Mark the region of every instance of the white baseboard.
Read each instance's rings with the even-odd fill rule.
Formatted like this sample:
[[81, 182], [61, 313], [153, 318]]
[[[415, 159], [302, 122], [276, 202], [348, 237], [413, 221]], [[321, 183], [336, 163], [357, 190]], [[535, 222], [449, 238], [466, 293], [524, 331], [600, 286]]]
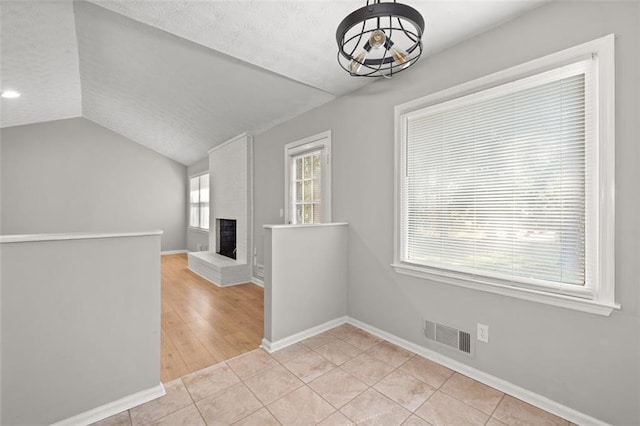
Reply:
[[160, 255], [168, 255], [179, 254], [183, 254], [188, 253], [188, 250], [184, 249], [186, 250], [177, 250], [161, 251]]
[[282, 339], [275, 342], [271, 342], [265, 339], [262, 340], [261, 347], [265, 350], [270, 353], [277, 351], [293, 344], [323, 332], [347, 322], [347, 316], [332, 320]]
[[507, 381], [474, 368], [429, 349], [403, 339], [348, 316], [346, 322], [353, 325], [394, 344], [440, 364], [448, 368], [508, 394], [523, 401], [582, 426], [592, 425], [597, 426], [603, 426], [608, 424], [588, 415], [563, 405], [543, 396], [518, 386]]
[[254, 284], [264, 288], [264, 281], [256, 277], [251, 277], [251, 282]]
[[166, 393], [162, 383], [152, 388], [135, 393], [111, 402], [88, 411], [79, 414], [69, 418], [55, 423], [49, 426], [85, 426], [119, 413], [165, 395]]
[[204, 275], [188, 266], [187, 268], [188, 270], [202, 278], [208, 282], [218, 287], [222, 288], [239, 285], [242, 284], [246, 284], [247, 282], [246, 280], [244, 281], [235, 282], [222, 285], [214, 281], [210, 278]]

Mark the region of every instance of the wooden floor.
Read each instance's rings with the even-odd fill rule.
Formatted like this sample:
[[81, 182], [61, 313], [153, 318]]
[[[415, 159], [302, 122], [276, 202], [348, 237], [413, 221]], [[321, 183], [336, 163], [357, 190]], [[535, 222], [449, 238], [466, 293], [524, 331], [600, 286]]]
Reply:
[[263, 336], [263, 289], [257, 285], [249, 284], [220, 288], [208, 282], [187, 269], [187, 258], [185, 254], [162, 256], [161, 361], [161, 381], [167, 382], [203, 368], [257, 348], [260, 344]]

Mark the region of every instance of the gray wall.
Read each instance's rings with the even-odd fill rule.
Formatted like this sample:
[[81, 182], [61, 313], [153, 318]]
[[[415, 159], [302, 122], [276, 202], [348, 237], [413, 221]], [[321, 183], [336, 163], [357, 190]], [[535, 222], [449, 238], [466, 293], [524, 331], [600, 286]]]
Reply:
[[[639, 235], [640, 176], [638, 95], [640, 20], [636, 2], [559, 2], [540, 7], [523, 16], [424, 60], [412, 69], [390, 80], [382, 80], [272, 129], [255, 137], [255, 212], [254, 229], [261, 264], [264, 234], [263, 223], [283, 223], [278, 211], [284, 206], [283, 181], [284, 175], [283, 150], [286, 143], [331, 129], [333, 149], [333, 220], [349, 222], [349, 266], [348, 315], [419, 345], [429, 346], [421, 334], [423, 317], [473, 331], [477, 322], [490, 325], [491, 343], [478, 345], [475, 357], [462, 356], [437, 346], [431, 348], [459, 361], [600, 419], [616, 424], [639, 424], [640, 331], [638, 278], [640, 274]], [[616, 32], [616, 296], [623, 309], [604, 317], [476, 291], [396, 274], [391, 269], [393, 250], [393, 185], [394, 175], [393, 106], [602, 36]]]
[[2, 294], [2, 399], [3, 410], [0, 423], [7, 426], [28, 425], [49, 425], [128, 396], [160, 386], [160, 234], [126, 237], [9, 243], [0, 241]]
[[[187, 250], [192, 251], [197, 251], [198, 244], [205, 245], [209, 245], [209, 232], [192, 229], [187, 226], [187, 246]], [[208, 156], [187, 167], [187, 176], [190, 177], [204, 173], [209, 171], [209, 160]], [[189, 182], [187, 179], [187, 199], [186, 203], [187, 213], [187, 225], [189, 220]]]
[[[265, 230], [265, 257], [271, 259], [265, 265], [264, 293], [266, 302], [264, 306], [264, 338], [272, 344], [282, 345], [294, 335], [344, 317], [347, 309], [347, 269], [348, 225], [342, 224], [333, 226], [297, 225], [284, 225], [272, 227]], [[311, 257], [304, 250], [308, 247], [314, 247], [314, 253]]]
[[83, 118], [70, 119], [1, 129], [0, 135], [2, 156], [1, 160], [2, 234], [58, 233], [63, 232], [163, 230], [162, 250], [180, 250], [186, 247], [186, 192], [187, 171], [186, 167], [92, 122]]

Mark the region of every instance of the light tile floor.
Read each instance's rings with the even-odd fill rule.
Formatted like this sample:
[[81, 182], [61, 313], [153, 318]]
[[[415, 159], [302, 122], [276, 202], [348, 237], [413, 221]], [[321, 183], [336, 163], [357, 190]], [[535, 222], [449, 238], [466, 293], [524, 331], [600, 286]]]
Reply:
[[570, 425], [567, 421], [387, 342], [351, 325], [345, 324], [270, 355], [259, 349], [188, 375], [165, 384], [167, 395], [94, 424], [100, 426], [164, 425], [172, 426], [227, 425], [356, 425], [486, 425], [490, 426], [513, 425]]

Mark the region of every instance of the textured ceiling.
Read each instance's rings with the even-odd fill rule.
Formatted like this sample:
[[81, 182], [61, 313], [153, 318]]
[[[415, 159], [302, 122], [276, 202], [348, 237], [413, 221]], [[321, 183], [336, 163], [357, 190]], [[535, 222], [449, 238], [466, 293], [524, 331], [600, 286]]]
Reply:
[[199, 1], [91, 0], [95, 3], [136, 20], [198, 43], [242, 60], [336, 95], [343, 94], [371, 82], [352, 78], [337, 65], [336, 52], [335, 29], [342, 18], [365, 3], [360, 1]]
[[[190, 164], [204, 157], [210, 148], [242, 132], [257, 133], [373, 81], [349, 77], [336, 63], [335, 28], [346, 14], [365, 4], [364, 0], [325, 1], [107, 0], [76, 1], [66, 0], [0, 0], [1, 90], [12, 88], [23, 93], [18, 100], [2, 100], [0, 127], [4, 127], [82, 115], [149, 148], [185, 164]], [[423, 58], [523, 13], [546, 0], [440, 1], [406, 0], [426, 17]]]
[[1, 99], [0, 120], [0, 127], [4, 127], [81, 116], [81, 101], [80, 80], [78, 70], [78, 55], [72, 1], [39, 3], [23, 1], [1, 1], [0, 9], [0, 90], [15, 89], [22, 93], [19, 99]]
[[[335, 31], [341, 20], [350, 12], [365, 5], [365, 0], [329, 0], [279, 1], [257, 0], [211, 1], [178, 0], [168, 1], [129, 0], [89, 0], [94, 3], [139, 21], [293, 79], [336, 95], [343, 95], [372, 81], [366, 78], [352, 78], [337, 65]], [[476, 0], [460, 1], [407, 0], [406, 3], [417, 9], [425, 19], [424, 56], [435, 53], [539, 5], [542, 1], [513, 0], [483, 1]]]
[[152, 27], [140, 24], [123, 16], [89, 3], [77, 2], [75, 8], [80, 58], [80, 70], [84, 116], [133, 140], [185, 164], [190, 164], [202, 158], [212, 146], [243, 132], [256, 133], [333, 99], [332, 95], [263, 69], [239, 61], [233, 58]]

